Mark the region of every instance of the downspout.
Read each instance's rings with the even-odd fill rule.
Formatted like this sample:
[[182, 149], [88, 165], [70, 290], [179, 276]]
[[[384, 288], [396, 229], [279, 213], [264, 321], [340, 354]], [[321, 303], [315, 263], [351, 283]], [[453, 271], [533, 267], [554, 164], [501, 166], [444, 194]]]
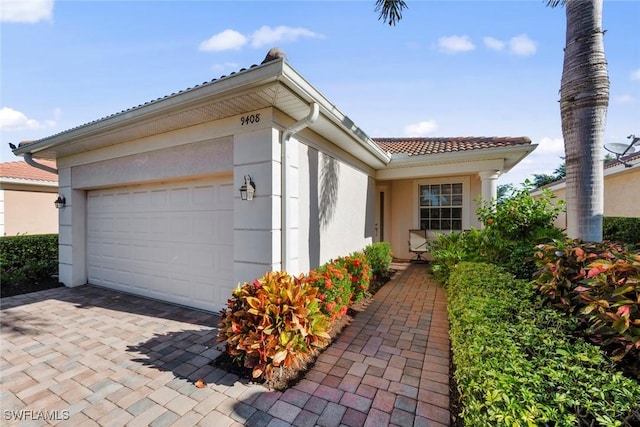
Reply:
[[26, 163], [33, 167], [46, 171], [51, 173], [58, 174], [58, 169], [52, 168], [48, 166], [35, 162], [32, 158], [32, 153], [28, 152], [24, 153], [23, 157]]
[[287, 271], [289, 262], [289, 245], [288, 243], [290, 235], [289, 227], [290, 219], [290, 214], [288, 198], [288, 171], [289, 163], [287, 157], [287, 144], [293, 135], [303, 129], [314, 123], [317, 119], [319, 115], [319, 105], [314, 102], [310, 106], [309, 112], [306, 118], [302, 119], [283, 131], [281, 143], [281, 236], [281, 271]]

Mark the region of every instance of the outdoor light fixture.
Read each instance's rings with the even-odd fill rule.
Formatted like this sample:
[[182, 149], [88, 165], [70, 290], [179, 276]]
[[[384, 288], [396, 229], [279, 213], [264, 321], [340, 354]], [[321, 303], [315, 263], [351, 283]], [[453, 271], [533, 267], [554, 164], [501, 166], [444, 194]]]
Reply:
[[253, 200], [254, 195], [256, 187], [250, 175], [244, 175], [244, 183], [239, 189], [241, 196], [241, 200]]
[[631, 139], [631, 142], [627, 144], [621, 143], [610, 143], [604, 145], [604, 149], [616, 155], [616, 160], [620, 162], [627, 168], [634, 166], [620, 159], [626, 155], [634, 153], [636, 150], [635, 146], [640, 145], [640, 137], [636, 137], [635, 135], [629, 135], [628, 138]]
[[66, 204], [66, 200], [64, 196], [59, 194], [57, 199], [54, 202], [55, 207], [58, 209], [64, 208]]

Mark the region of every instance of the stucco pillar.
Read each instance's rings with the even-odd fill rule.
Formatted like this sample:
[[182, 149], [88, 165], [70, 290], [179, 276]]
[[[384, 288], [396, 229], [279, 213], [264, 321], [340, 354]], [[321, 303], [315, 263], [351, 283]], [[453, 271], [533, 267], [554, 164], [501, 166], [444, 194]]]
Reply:
[[478, 173], [481, 179], [481, 193], [483, 201], [489, 202], [497, 199], [497, 180], [500, 174], [500, 172], [496, 170], [492, 170], [488, 171], [482, 171]]
[[72, 185], [72, 168], [60, 168], [58, 177], [59, 193], [65, 197], [66, 203], [64, 207], [59, 210], [59, 281], [70, 287], [80, 286], [87, 283], [86, 234], [86, 192], [82, 190], [73, 190]]
[[[234, 216], [233, 222], [234, 272], [234, 280], [236, 284], [263, 276], [266, 271], [278, 270], [280, 266], [280, 167], [279, 131], [270, 127], [263, 127], [252, 131], [234, 135], [233, 154]], [[244, 177], [248, 173], [256, 185], [255, 199], [249, 201], [241, 200], [239, 189], [244, 182]], [[265, 113], [262, 118], [267, 118]]]

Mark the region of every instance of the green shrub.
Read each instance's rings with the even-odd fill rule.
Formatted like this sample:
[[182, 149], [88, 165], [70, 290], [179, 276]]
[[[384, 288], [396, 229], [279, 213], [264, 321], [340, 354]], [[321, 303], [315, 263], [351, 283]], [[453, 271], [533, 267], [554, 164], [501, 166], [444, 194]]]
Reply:
[[371, 268], [374, 277], [383, 277], [387, 275], [392, 261], [391, 245], [387, 242], [376, 242], [364, 248], [364, 253]]
[[353, 304], [358, 302], [364, 298], [370, 296], [369, 291], [371, 276], [371, 269], [364, 253], [356, 252], [349, 256], [336, 259], [334, 263], [344, 267], [346, 269], [351, 281], [352, 296], [349, 304]]
[[534, 258], [534, 248], [537, 244], [550, 242], [554, 239], [563, 238], [563, 232], [554, 225], [554, 221], [565, 208], [565, 203], [561, 201], [555, 205], [551, 202], [556, 196], [546, 188], [541, 196], [536, 200], [530, 194], [531, 182], [525, 181], [523, 188], [515, 191], [508, 197], [503, 198], [499, 203], [483, 201], [477, 210], [478, 218], [483, 223], [484, 243], [482, 251], [484, 261], [495, 263], [501, 263], [504, 267], [518, 278], [531, 279], [536, 269]]
[[337, 264], [332, 261], [310, 272], [304, 281], [310, 285], [318, 289], [318, 298], [320, 301], [320, 310], [330, 318], [331, 324], [346, 314], [349, 305], [353, 294], [351, 278], [345, 266]]
[[568, 426], [586, 426], [593, 425], [614, 426], [631, 425], [638, 420], [638, 400], [640, 385], [612, 369], [599, 348], [571, 336], [571, 332], [577, 327], [577, 321], [551, 308], [545, 308], [543, 301], [535, 296], [535, 290], [529, 282], [515, 279], [495, 265], [463, 262], [452, 270], [447, 291], [451, 341], [456, 380], [462, 406], [461, 416], [467, 426], [490, 426], [501, 425], [520, 426], [543, 425]]
[[[475, 252], [469, 249], [468, 240], [470, 240], [466, 233], [453, 232], [449, 234], [437, 234], [434, 240], [429, 243], [429, 252], [433, 259], [431, 266], [431, 272], [437, 280], [444, 284], [446, 284], [453, 268], [462, 261], [470, 261], [472, 257], [479, 256], [479, 251]], [[471, 230], [477, 236], [479, 230]]]
[[20, 285], [26, 282], [50, 277], [58, 272], [58, 234], [49, 234], [47, 235], [28, 235], [0, 237], [0, 265], [2, 286]]
[[614, 241], [630, 244], [640, 244], [640, 218], [612, 217], [603, 217], [603, 240]]
[[562, 309], [573, 314], [586, 328], [585, 332], [592, 341], [607, 347], [616, 361], [625, 357], [640, 358], [640, 254], [629, 252], [622, 243], [590, 243], [569, 240], [547, 245], [540, 245], [537, 255], [541, 269], [538, 274], [537, 287], [542, 295], [553, 304]]
[[314, 350], [325, 347], [330, 339], [327, 330], [327, 318], [320, 310], [317, 294], [318, 289], [310, 285], [300, 278], [294, 278], [283, 272], [269, 272], [253, 283], [246, 282], [233, 292], [233, 298], [228, 301], [228, 307], [222, 310], [218, 342], [225, 342], [227, 351], [239, 364], [252, 369], [253, 378], [273, 378], [275, 367], [296, 368], [311, 355]]

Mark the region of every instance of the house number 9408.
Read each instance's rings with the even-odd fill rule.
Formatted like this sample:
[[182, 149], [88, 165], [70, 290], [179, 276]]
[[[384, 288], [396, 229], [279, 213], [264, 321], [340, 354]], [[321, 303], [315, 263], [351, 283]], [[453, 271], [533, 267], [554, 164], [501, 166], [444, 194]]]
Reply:
[[260, 121], [260, 115], [259, 113], [257, 114], [253, 114], [241, 117], [241, 125], [246, 125], [250, 124], [257, 123]]

